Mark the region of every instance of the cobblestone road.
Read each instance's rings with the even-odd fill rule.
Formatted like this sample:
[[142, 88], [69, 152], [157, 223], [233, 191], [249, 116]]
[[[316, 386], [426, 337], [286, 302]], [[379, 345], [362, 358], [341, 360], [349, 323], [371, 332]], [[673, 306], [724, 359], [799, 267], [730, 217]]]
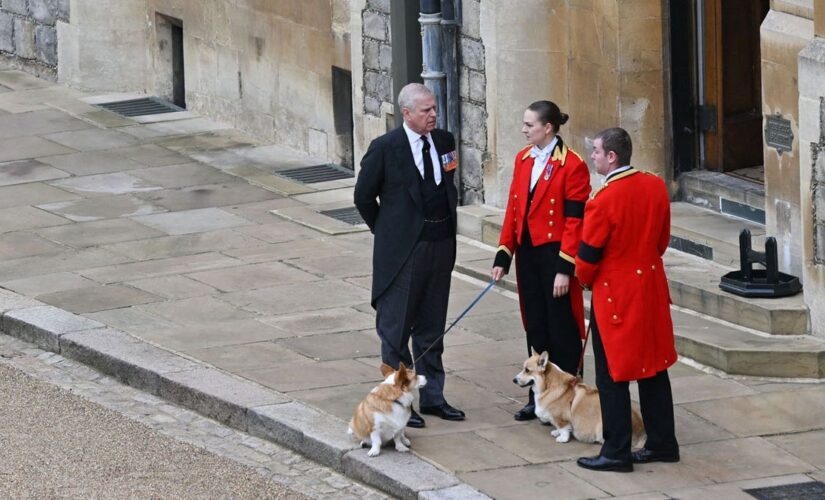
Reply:
[[4, 498], [32, 497], [141, 498], [385, 498], [383, 495], [284, 448], [234, 430], [122, 384], [85, 366], [4, 335], [0, 334], [0, 426], [0, 495]]

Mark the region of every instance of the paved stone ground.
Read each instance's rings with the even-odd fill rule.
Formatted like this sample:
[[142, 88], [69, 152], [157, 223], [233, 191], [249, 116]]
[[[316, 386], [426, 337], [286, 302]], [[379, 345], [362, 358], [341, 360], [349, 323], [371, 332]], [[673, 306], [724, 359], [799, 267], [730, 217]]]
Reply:
[[[0, 84], [10, 89], [0, 95], [0, 286], [115, 327], [150, 342], [249, 379], [327, 411], [345, 421], [356, 403], [378, 381], [379, 347], [369, 300], [371, 236], [319, 215], [318, 210], [347, 206], [351, 199], [352, 180], [302, 186], [271, 174], [296, 165], [317, 163], [202, 118], [143, 124], [113, 116], [83, 103], [79, 92], [38, 82], [15, 72], [0, 71]], [[523, 498], [552, 494], [560, 498], [640, 496], [644, 498], [730, 496], [747, 486], [823, 479], [825, 436], [825, 384], [723, 377], [679, 363], [672, 371], [678, 436], [682, 444], [682, 463], [645, 465], [630, 475], [590, 473], [575, 467], [575, 457], [597, 453], [597, 447], [579, 443], [557, 444], [539, 423], [516, 423], [511, 416], [527, 395], [510, 381], [523, 360], [526, 348], [514, 295], [497, 290], [486, 297], [446, 338], [447, 399], [469, 413], [465, 423], [446, 423], [429, 417], [426, 429], [410, 431], [413, 451], [495, 498]], [[449, 316], [455, 317], [485, 284], [456, 274], [453, 284]], [[491, 263], [493, 250], [462, 238], [457, 258], [469, 267]], [[592, 356], [586, 358], [587, 380], [592, 381]]]
[[0, 491], [4, 497], [96, 497], [207, 498], [387, 498], [381, 494], [280, 446], [239, 432], [158, 398], [124, 385], [85, 366], [4, 335], [0, 335], [0, 386], [5, 397], [0, 412], [5, 423], [0, 431]]

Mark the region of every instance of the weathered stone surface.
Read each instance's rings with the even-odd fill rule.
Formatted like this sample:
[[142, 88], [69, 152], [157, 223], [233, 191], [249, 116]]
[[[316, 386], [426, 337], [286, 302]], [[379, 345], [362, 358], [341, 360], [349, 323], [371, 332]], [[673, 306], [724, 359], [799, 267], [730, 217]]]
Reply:
[[55, 15], [57, 10], [57, 0], [28, 0], [29, 10], [32, 18], [39, 23], [53, 25], [56, 19]]
[[421, 500], [482, 500], [491, 498], [466, 484], [462, 484], [456, 486], [434, 490], [420, 492], [418, 498]]
[[32, 59], [36, 57], [35, 38], [35, 24], [30, 20], [23, 18], [14, 18], [14, 36], [15, 52], [17, 56], [28, 59]]
[[0, 289], [0, 313], [16, 309], [20, 309], [43, 306], [43, 304], [35, 300], [8, 290]]
[[356, 444], [347, 436], [345, 423], [339, 419], [296, 401], [288, 403], [264, 406], [253, 408], [248, 411], [248, 432], [255, 436], [262, 437], [300, 451], [304, 455], [325, 465], [341, 470], [346, 453], [357, 448]]
[[486, 100], [486, 77], [483, 72], [471, 71], [469, 74], [469, 96], [472, 101], [483, 102]]
[[13, 310], [3, 315], [2, 322], [2, 331], [7, 334], [33, 343], [45, 349], [58, 352], [60, 347], [59, 342], [60, 336], [71, 332], [101, 328], [103, 324], [62, 310], [51, 306], [44, 305], [20, 310]]
[[0, 11], [0, 51], [9, 52], [14, 52], [14, 43], [13, 39], [14, 29], [14, 17], [7, 12]]
[[462, 63], [471, 69], [483, 71], [485, 67], [484, 58], [484, 46], [480, 41], [464, 37], [460, 41], [460, 55]]
[[23, 15], [28, 15], [28, 12], [26, 4], [26, 0], [2, 0], [2, 8], [7, 11], [12, 12], [16, 14]]
[[355, 450], [345, 455], [343, 464], [345, 474], [368, 484], [381, 487], [381, 489], [399, 498], [410, 499], [418, 499], [419, 492], [443, 489], [458, 485], [459, 481], [456, 477], [439, 469], [410, 453], [398, 453], [390, 448], [385, 450], [377, 457], [371, 457], [367, 456], [366, 450]]
[[98, 329], [64, 334], [60, 339], [60, 353], [65, 356], [91, 366], [102, 372], [117, 378], [127, 384], [153, 394], [159, 394], [161, 375], [199, 368], [198, 364], [142, 341], [121, 331], [109, 328]]
[[386, 14], [390, 14], [390, 0], [368, 0], [368, 6], [369, 8]]
[[35, 41], [37, 57], [41, 62], [50, 66], [57, 66], [57, 34], [54, 27], [46, 26], [37, 26], [35, 29]]
[[386, 16], [376, 12], [366, 11], [363, 16], [363, 25], [364, 35], [367, 37], [383, 41], [387, 40], [387, 34], [388, 20]]
[[386, 102], [392, 102], [392, 81], [390, 76], [388, 75], [372, 72], [365, 73], [365, 88], [368, 93], [380, 100]]
[[160, 397], [170, 400], [204, 415], [243, 431], [247, 430], [247, 411], [249, 407], [287, 403], [290, 399], [278, 393], [263, 388], [253, 383], [235, 378], [212, 368], [198, 368], [193, 370], [166, 374], [161, 378]]

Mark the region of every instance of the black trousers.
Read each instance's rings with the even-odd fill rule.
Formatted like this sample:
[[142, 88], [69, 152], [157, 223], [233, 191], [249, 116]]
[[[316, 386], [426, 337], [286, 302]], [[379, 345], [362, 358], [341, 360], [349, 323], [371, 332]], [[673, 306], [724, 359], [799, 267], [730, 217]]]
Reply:
[[516, 250], [516, 268], [520, 305], [525, 325], [528, 356], [533, 348], [538, 352], [548, 351], [550, 360], [566, 372], [575, 375], [581, 355], [582, 347], [580, 332], [573, 315], [569, 293], [557, 298], [553, 298], [553, 288], [559, 256], [560, 244], [555, 242], [534, 247], [526, 230], [522, 242]]
[[[596, 383], [599, 390], [604, 439], [600, 455], [619, 460], [631, 460], [631, 442], [632, 438], [631, 417], [631, 402], [629, 390], [629, 382], [614, 382], [608, 371], [608, 365], [595, 316], [591, 308], [591, 331], [595, 361]], [[672, 394], [667, 370], [663, 370], [653, 377], [637, 380], [638, 385], [641, 411], [647, 437], [644, 447], [657, 452], [678, 452], [679, 447], [675, 435], [675, 430]]]
[[[452, 270], [455, 262], [455, 241], [452, 237], [437, 241], [419, 241], [405, 264], [390, 286], [377, 300], [376, 328], [381, 341], [382, 362], [396, 369], [401, 361], [410, 368], [413, 360], [432, 345], [431, 349], [415, 364], [416, 372], [426, 377], [427, 383], [420, 391], [420, 405], [425, 406], [441, 405], [445, 402], [443, 394], [445, 375], [442, 362], [443, 338], [439, 338], [445, 329]], [[408, 347], [412, 337], [412, 356]]]

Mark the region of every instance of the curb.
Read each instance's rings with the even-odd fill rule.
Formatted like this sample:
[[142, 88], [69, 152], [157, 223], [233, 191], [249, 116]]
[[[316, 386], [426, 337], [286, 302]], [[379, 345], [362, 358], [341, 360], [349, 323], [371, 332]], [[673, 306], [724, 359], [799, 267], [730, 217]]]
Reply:
[[119, 330], [4, 289], [0, 290], [0, 333], [15, 337], [87, 365], [124, 383], [182, 406], [236, 429], [289, 448], [339, 472], [396, 497], [407, 499], [485, 499], [490, 498], [450, 474], [411, 453], [400, 454], [389, 450], [372, 459], [346, 435], [346, 422], [285, 395], [150, 344]]

